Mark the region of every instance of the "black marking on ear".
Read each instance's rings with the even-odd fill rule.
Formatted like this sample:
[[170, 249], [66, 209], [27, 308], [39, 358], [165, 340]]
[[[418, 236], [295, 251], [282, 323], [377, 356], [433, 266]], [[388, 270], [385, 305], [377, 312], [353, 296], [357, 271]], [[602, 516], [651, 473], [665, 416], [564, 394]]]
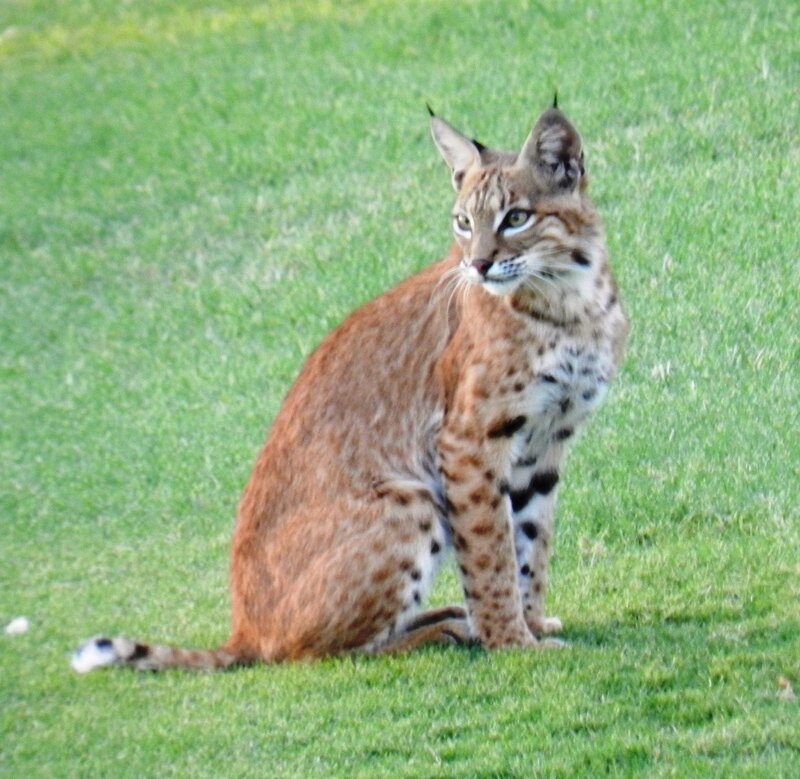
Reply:
[[433, 117], [436, 116], [435, 112], [434, 112], [429, 103], [426, 102], [426, 107], [429, 114], [429, 116]]
[[558, 91], [556, 88], [554, 91], [553, 103], [552, 107], [554, 108], [552, 109], [558, 109]]
[[471, 141], [478, 151], [480, 153], [484, 151], [487, 147], [476, 139], [471, 139]]
[[523, 414], [509, 419], [503, 420], [495, 424], [488, 430], [487, 435], [489, 438], [510, 437], [524, 426], [527, 420]]

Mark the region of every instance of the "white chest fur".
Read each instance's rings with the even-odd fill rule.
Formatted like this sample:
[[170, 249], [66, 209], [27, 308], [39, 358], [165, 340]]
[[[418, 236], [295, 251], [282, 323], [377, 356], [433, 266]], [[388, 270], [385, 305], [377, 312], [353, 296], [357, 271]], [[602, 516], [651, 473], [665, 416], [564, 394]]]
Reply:
[[523, 463], [539, 457], [555, 442], [565, 441], [573, 436], [590, 415], [601, 403], [607, 391], [609, 378], [613, 372], [613, 359], [610, 348], [595, 345], [589, 346], [567, 340], [543, 356], [536, 359], [533, 378], [525, 394], [523, 411], [527, 423], [515, 434], [512, 444], [512, 463]]

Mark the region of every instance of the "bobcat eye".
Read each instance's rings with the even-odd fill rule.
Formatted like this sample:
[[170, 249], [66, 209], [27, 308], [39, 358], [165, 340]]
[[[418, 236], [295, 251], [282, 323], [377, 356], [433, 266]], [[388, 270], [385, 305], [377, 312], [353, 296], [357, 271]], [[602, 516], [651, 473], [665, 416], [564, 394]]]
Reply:
[[459, 234], [465, 235], [470, 233], [472, 229], [471, 221], [468, 216], [462, 213], [457, 213], [454, 217], [454, 228]]
[[501, 230], [506, 231], [516, 231], [521, 229], [528, 225], [532, 218], [533, 214], [527, 210], [521, 209], [511, 209], [506, 215], [501, 225]]

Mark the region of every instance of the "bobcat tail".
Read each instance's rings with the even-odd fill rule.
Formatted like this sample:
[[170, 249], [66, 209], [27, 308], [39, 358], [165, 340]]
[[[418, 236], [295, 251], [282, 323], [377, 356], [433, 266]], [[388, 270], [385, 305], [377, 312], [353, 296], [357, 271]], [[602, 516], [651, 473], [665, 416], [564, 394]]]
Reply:
[[221, 670], [246, 661], [241, 658], [222, 649], [210, 650], [194, 650], [139, 643], [123, 637], [108, 638], [104, 637], [97, 637], [84, 642], [74, 653], [71, 660], [71, 667], [80, 674], [106, 666], [120, 666], [153, 671], [175, 668], [205, 671]]

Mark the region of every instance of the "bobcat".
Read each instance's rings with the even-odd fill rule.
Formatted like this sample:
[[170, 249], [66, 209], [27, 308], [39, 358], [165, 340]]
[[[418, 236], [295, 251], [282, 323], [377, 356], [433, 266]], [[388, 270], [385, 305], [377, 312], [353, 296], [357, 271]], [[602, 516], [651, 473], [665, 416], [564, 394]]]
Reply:
[[[93, 638], [74, 653], [72, 667], [81, 672], [109, 664], [144, 669], [184, 668], [213, 669], [238, 664], [316, 658], [352, 651], [387, 652], [407, 650], [424, 642], [477, 642], [488, 648], [549, 646], [561, 643], [543, 636], [561, 631], [561, 622], [544, 611], [555, 497], [566, 446], [603, 397], [620, 361], [629, 328], [608, 263], [601, 222], [587, 195], [580, 135], [556, 106], [543, 112], [518, 154], [494, 151], [467, 137], [431, 112], [430, 124], [434, 142], [449, 166], [457, 196], [452, 216], [455, 242], [448, 256], [360, 308], [324, 339], [308, 359], [279, 412], [241, 499], [233, 538], [231, 570], [232, 632], [226, 644], [218, 650], [189, 650], [143, 644], [123, 638]], [[453, 546], [466, 604], [418, 612], [447, 545]]]

